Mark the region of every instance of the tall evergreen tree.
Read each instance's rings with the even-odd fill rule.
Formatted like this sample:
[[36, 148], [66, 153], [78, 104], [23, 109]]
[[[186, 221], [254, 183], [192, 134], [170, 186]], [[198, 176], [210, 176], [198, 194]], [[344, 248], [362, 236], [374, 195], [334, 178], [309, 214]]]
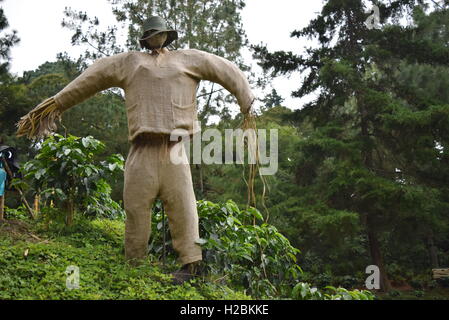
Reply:
[[[8, 67], [10, 58], [10, 51], [13, 46], [17, 44], [20, 40], [17, 35], [17, 31], [14, 30], [10, 33], [2, 34], [0, 37], [0, 72], [5, 73]], [[0, 33], [4, 33], [2, 32], [9, 27], [9, 23], [7, 18], [4, 12], [3, 8], [0, 7]], [[0, 3], [4, 1], [0, 0]]]
[[[307, 73], [305, 81], [292, 96], [301, 97], [313, 92], [318, 94], [317, 99], [296, 112], [296, 120], [301, 124], [309, 123], [309, 130], [302, 133], [305, 137], [298, 147], [301, 153], [297, 168], [297, 181], [305, 194], [300, 205], [314, 208], [316, 214], [334, 214], [336, 221], [345, 212], [356, 213], [365, 232], [372, 263], [379, 267], [381, 274], [381, 288], [388, 291], [391, 287], [384, 261], [383, 238], [397, 231], [399, 225], [405, 224], [404, 230], [411, 231], [410, 224], [414, 222], [414, 227], [431, 225], [431, 216], [436, 212], [442, 212], [447, 204], [441, 196], [441, 191], [416, 179], [416, 169], [430, 168], [439, 157], [441, 162], [445, 155], [437, 155], [435, 141], [441, 142], [443, 138], [437, 139], [428, 126], [422, 131], [413, 131], [412, 127], [421, 124], [418, 119], [429, 118], [434, 113], [445, 114], [448, 105], [425, 103], [414, 94], [409, 84], [399, 88], [397, 78], [401, 61], [432, 64], [445, 64], [449, 61], [447, 43], [425, 39], [422, 31], [423, 25], [415, 15], [415, 25], [402, 25], [397, 21], [415, 11], [424, 14], [425, 1], [402, 0], [394, 1], [371, 1], [371, 5], [377, 5], [380, 10], [380, 22], [385, 26], [380, 30], [368, 28], [365, 23], [371, 14], [360, 0], [327, 0], [320, 14], [305, 28], [291, 33], [292, 37], [309, 37], [319, 40], [319, 47], [307, 49], [307, 54], [302, 56], [289, 52], [270, 52], [263, 46], [254, 47], [255, 56], [265, 70], [271, 70], [274, 76], [299, 70]], [[420, 148], [414, 148], [412, 143], [421, 142]], [[432, 33], [440, 34], [435, 27], [431, 27]], [[426, 108], [426, 115], [417, 113]], [[408, 237], [419, 238], [419, 233]]]
[[[22, 88], [14, 83], [14, 78], [8, 71], [10, 59], [11, 48], [20, 41], [15, 30], [9, 33], [5, 32], [9, 25], [8, 20], [4, 12], [3, 8], [0, 8], [0, 85], [0, 143], [6, 143], [10, 141], [8, 136], [13, 132], [15, 117], [20, 110], [19, 104], [20, 96], [23, 96], [23, 88]], [[4, 0], [0, 0], [1, 3]]]

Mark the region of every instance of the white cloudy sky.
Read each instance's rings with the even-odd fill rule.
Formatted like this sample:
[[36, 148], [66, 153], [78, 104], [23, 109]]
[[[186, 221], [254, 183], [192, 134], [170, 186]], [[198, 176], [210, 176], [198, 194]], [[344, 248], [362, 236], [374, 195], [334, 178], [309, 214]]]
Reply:
[[[76, 10], [87, 11], [90, 16], [98, 16], [102, 25], [112, 25], [115, 20], [111, 11], [109, 2], [105, 0], [4, 0], [1, 4], [10, 23], [10, 27], [18, 31], [21, 42], [12, 51], [12, 59], [11, 71], [19, 75], [24, 71], [36, 69], [39, 65], [47, 61], [54, 61], [58, 52], [68, 52], [70, 56], [77, 57], [82, 54], [83, 48], [70, 46], [71, 31], [61, 28], [61, 22], [63, 18], [63, 11], [65, 7], [71, 7]], [[291, 31], [306, 26], [321, 8], [322, 0], [305, 1], [297, 0], [247, 0], [247, 5], [242, 13], [244, 27], [251, 43], [256, 44], [262, 42], [267, 44], [270, 50], [291, 50], [299, 53], [307, 43], [289, 37]], [[300, 75], [295, 75], [290, 78], [276, 79], [272, 84], [286, 100], [284, 104], [294, 109], [300, 107], [304, 100], [289, 98], [292, 91], [298, 88], [300, 83]], [[243, 54], [249, 63], [251, 58], [250, 54]]]

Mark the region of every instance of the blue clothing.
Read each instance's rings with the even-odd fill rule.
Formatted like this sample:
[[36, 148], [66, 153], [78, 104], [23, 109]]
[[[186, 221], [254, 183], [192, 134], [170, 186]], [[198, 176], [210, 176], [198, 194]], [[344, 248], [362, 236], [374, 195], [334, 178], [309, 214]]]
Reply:
[[4, 196], [5, 188], [5, 184], [7, 177], [7, 175], [5, 171], [1, 166], [0, 169], [0, 196]]

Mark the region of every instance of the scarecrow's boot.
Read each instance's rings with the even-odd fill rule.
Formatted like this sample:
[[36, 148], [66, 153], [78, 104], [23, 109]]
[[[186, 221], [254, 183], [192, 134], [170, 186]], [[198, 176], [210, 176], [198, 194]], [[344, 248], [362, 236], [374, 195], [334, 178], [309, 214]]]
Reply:
[[200, 276], [199, 269], [199, 264], [198, 262], [194, 262], [185, 265], [179, 270], [172, 273], [173, 278], [172, 283], [176, 285], [181, 285], [185, 282], [191, 280], [196, 277]]

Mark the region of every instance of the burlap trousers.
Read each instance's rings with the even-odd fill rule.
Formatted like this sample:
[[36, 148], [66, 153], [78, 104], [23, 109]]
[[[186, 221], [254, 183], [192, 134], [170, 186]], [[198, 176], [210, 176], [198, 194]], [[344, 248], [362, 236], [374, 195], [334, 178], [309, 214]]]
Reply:
[[173, 145], [166, 136], [155, 136], [150, 135], [137, 137], [132, 144], [125, 165], [124, 198], [124, 203], [126, 214], [125, 237], [125, 257], [135, 263], [145, 258], [148, 252], [148, 245], [151, 229], [151, 208], [156, 198], [162, 199], [167, 217], [174, 250], [178, 253], [180, 262], [185, 264], [201, 260], [202, 256], [201, 248], [196, 242], [199, 238], [199, 230], [197, 209], [189, 164], [173, 164], [170, 160], [169, 152]]

